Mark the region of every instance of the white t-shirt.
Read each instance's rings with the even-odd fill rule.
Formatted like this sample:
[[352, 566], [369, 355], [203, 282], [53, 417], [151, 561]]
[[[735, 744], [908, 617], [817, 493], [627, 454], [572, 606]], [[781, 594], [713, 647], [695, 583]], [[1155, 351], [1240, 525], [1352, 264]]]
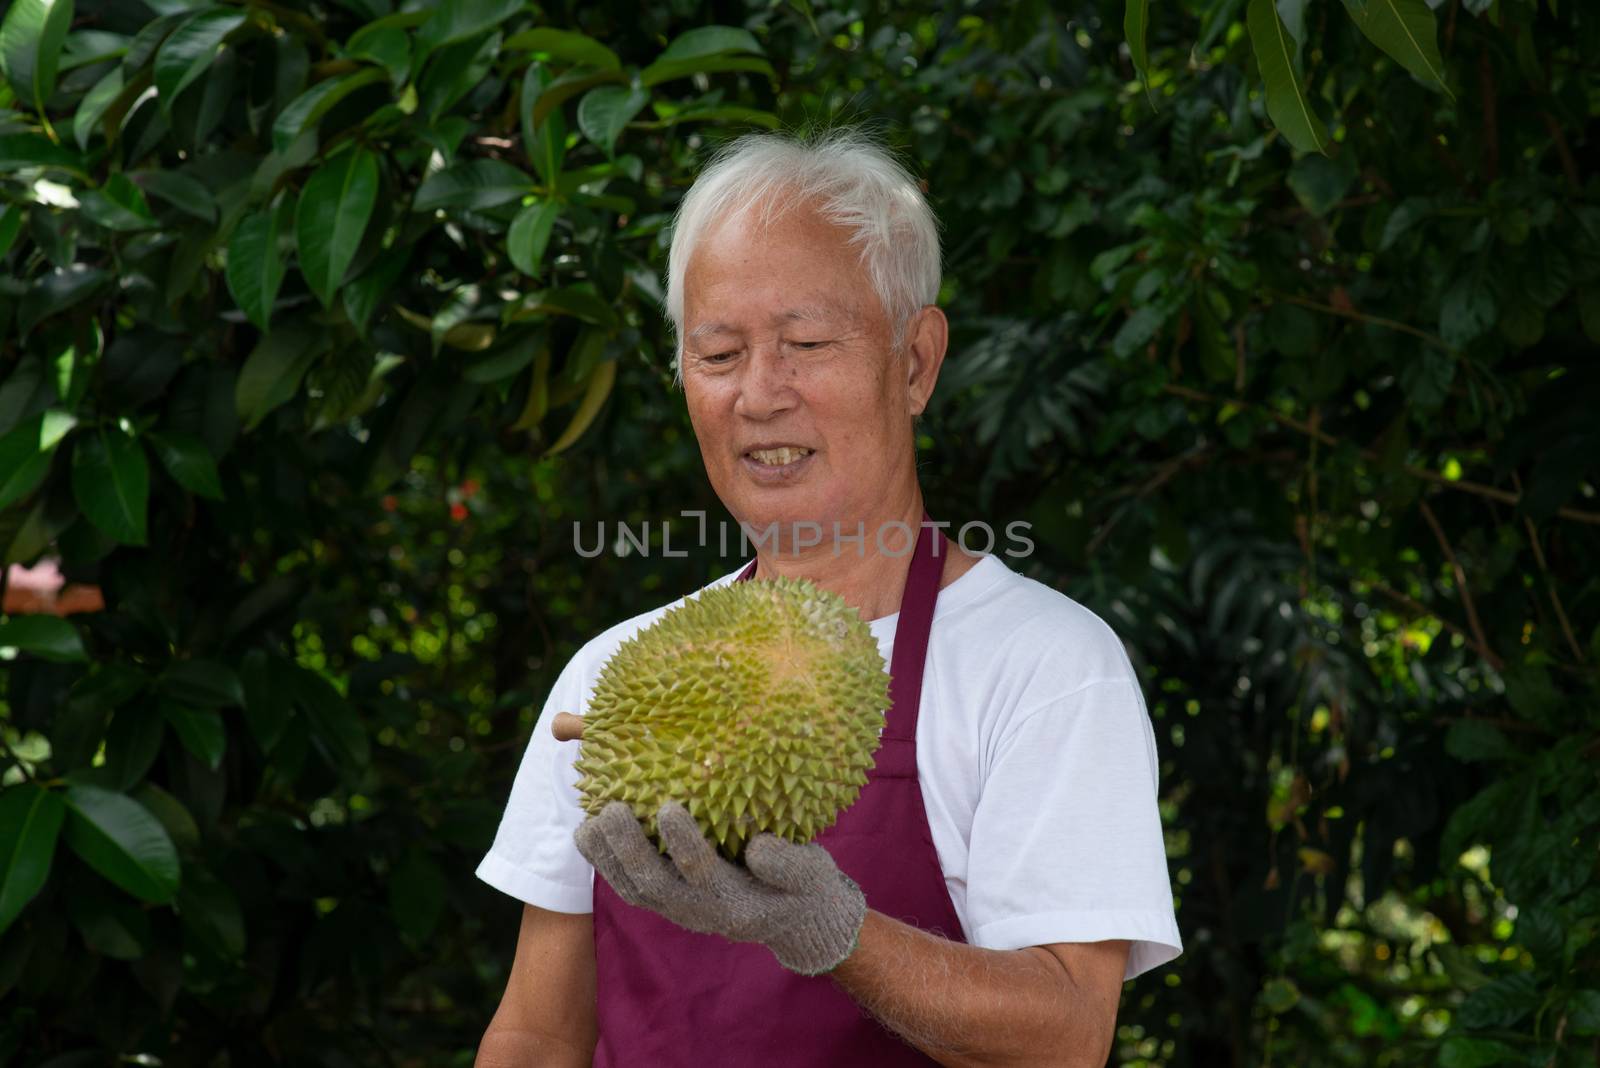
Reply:
[[[1060, 592], [1018, 574], [989, 555], [938, 593], [916, 734], [918, 774], [932, 837], [963, 935], [971, 945], [1005, 950], [1049, 943], [1129, 939], [1132, 943], [1125, 979], [1176, 959], [1182, 950], [1166, 863], [1157, 796], [1159, 768], [1154, 733], [1136, 677], [1118, 637], [1098, 616]], [[586, 644], [560, 674], [532, 736], [492, 847], [476, 871], [485, 882], [529, 904], [566, 913], [592, 912], [593, 869], [576, 849], [572, 835], [582, 819], [572, 765], [580, 744], [555, 741], [547, 724], [558, 710], [583, 714], [601, 667], [622, 642], [672, 606], [663, 606], [614, 626]], [[870, 621], [886, 664], [890, 662], [898, 614]], [[737, 570], [711, 584], [730, 582]]]

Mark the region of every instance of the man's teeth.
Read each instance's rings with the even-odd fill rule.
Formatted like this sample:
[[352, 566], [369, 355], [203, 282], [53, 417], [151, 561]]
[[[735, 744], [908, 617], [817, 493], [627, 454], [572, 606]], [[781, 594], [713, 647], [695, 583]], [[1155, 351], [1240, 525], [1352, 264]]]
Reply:
[[753, 451], [750, 455], [759, 462], [766, 465], [782, 466], [795, 462], [811, 454], [813, 450], [793, 447], [785, 447], [777, 449]]

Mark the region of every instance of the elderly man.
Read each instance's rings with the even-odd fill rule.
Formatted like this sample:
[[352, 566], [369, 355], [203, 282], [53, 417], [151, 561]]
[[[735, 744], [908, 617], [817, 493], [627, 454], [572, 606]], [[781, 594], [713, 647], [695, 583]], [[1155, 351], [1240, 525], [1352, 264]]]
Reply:
[[[891, 667], [891, 701], [874, 769], [859, 798], [816, 843], [801, 845], [759, 835], [739, 866], [718, 858], [681, 806], [664, 805], [657, 820], [668, 854], [662, 857], [621, 803], [585, 820], [574, 791], [576, 743], [536, 730], [480, 878], [525, 902], [511, 979], [479, 1050], [478, 1065], [729, 1066], [1104, 1065], [1113, 1039], [1120, 984], [1180, 953], [1156, 801], [1158, 765], [1151, 725], [1124, 649], [1104, 622], [1066, 596], [951, 544], [927, 518], [916, 474], [913, 424], [933, 392], [947, 346], [936, 223], [915, 182], [878, 146], [847, 133], [807, 142], [766, 134], [737, 141], [701, 174], [679, 208], [669, 260], [668, 309], [677, 332], [683, 392], [712, 487], [744, 528], [777, 536], [757, 543], [755, 563], [718, 581], [801, 576], [839, 594], [867, 620]], [[658, 618], [666, 606], [626, 621], [588, 642], [557, 679], [545, 709], [581, 712], [602, 665], [626, 638]]]

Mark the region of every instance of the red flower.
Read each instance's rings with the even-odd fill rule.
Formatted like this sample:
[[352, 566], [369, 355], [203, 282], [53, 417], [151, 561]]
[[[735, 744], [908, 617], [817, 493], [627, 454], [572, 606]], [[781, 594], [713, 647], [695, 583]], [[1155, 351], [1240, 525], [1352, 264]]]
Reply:
[[450, 514], [452, 519], [459, 522], [468, 517], [468, 508], [463, 504], [458, 502], [450, 505]]

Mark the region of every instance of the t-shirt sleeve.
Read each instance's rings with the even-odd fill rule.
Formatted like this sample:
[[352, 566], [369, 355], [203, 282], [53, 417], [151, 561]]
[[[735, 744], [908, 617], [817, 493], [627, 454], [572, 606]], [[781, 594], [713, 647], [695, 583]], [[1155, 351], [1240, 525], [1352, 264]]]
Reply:
[[1125, 939], [1132, 941], [1125, 980], [1175, 959], [1182, 950], [1168, 874], [1157, 795], [1159, 771], [1153, 730], [1137, 682], [1130, 676], [1100, 679], [1023, 714], [1001, 732], [989, 754], [971, 833], [967, 903], [972, 944], [995, 949], [1014, 949], [1034, 945]]
[[582, 714], [585, 693], [582, 673], [575, 658], [561, 673], [544, 706], [522, 760], [494, 841], [475, 874], [488, 884], [526, 903], [564, 913], [591, 913], [593, 906], [593, 869], [577, 850], [573, 836], [583, 817], [575, 786], [577, 774], [572, 766], [579, 742], [557, 742], [548, 727], [556, 712], [567, 711]]

